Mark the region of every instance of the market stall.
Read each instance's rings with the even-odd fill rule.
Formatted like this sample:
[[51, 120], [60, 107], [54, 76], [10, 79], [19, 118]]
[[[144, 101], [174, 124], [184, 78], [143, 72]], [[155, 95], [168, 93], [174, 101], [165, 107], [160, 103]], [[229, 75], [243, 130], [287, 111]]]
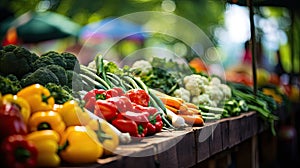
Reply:
[[[136, 61], [131, 67], [118, 67], [116, 63], [105, 60], [101, 55], [97, 55], [94, 60], [88, 66], [79, 64], [75, 55], [66, 52], [60, 53], [53, 51], [38, 56], [22, 47], [11, 45], [7, 45], [1, 52], [1, 74], [5, 75], [0, 78], [4, 84], [1, 90], [1, 102], [2, 118], [11, 118], [9, 120], [1, 122], [1, 128], [10, 127], [8, 131], [2, 132], [2, 140], [6, 143], [2, 151], [7, 151], [11, 149], [5, 147], [19, 141], [16, 135], [23, 138], [22, 142], [31, 145], [31, 160], [26, 160], [26, 164], [35, 164], [39, 166], [96, 166], [130, 167], [134, 165], [148, 163], [151, 168], [160, 163], [163, 167], [170, 164], [170, 158], [175, 159], [174, 166], [190, 167], [199, 164], [217, 154], [233, 150], [238, 146], [249, 140], [252, 147], [246, 147], [253, 153], [248, 158], [252, 165], [257, 163], [256, 153], [258, 152], [256, 136], [263, 131], [268, 131], [276, 135], [276, 127], [278, 103], [271, 97], [266, 95], [261, 91], [257, 91], [255, 98], [252, 87], [236, 83], [224, 83], [218, 76], [211, 77], [199, 74], [191, 74], [183, 77], [174, 75], [177, 71], [165, 71], [159, 68], [164, 59], [157, 58], [150, 62], [143, 60]], [[167, 83], [163, 78], [159, 86], [153, 81], [159, 81], [156, 76], [158, 72], [168, 77], [173, 83]], [[8, 64], [13, 64], [23, 70], [6, 68]], [[16, 163], [25, 164], [12, 154]], [[52, 155], [48, 155], [50, 148], [44, 144], [51, 144]], [[13, 57], [20, 53], [24, 53], [19, 57]], [[22, 146], [26, 151], [28, 147]], [[178, 82], [175, 77], [180, 77]], [[5, 152], [4, 157], [9, 157]]]

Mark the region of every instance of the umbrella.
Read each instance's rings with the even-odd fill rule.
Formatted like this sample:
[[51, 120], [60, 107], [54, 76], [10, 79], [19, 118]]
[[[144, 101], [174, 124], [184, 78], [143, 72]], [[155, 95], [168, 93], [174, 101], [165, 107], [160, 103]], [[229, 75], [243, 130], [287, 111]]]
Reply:
[[146, 35], [143, 31], [143, 26], [139, 25], [135, 23], [125, 19], [109, 17], [100, 21], [91, 23], [86, 25], [81, 28], [79, 35], [80, 39], [85, 40], [100, 41], [104, 39], [109, 38], [115, 40], [127, 39], [134, 40], [142, 41], [145, 39]]
[[18, 38], [20, 39], [22, 43], [35, 43], [50, 40], [62, 38], [70, 36], [77, 36], [79, 31], [81, 27], [80, 25], [74, 22], [67, 17], [57, 13], [46, 11], [48, 12], [28, 12], [13, 20], [11, 19], [3, 23], [0, 30], [2, 36], [4, 34], [11, 28], [14, 27], [16, 28]]

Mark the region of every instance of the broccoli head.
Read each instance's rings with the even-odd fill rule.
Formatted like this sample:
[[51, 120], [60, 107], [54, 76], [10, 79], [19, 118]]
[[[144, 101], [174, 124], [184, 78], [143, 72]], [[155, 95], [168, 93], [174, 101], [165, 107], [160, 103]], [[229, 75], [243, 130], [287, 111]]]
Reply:
[[10, 74], [10, 75], [5, 77], [0, 75], [0, 92], [2, 95], [9, 94], [15, 94], [22, 88], [18, 79], [14, 75]]
[[72, 88], [72, 90], [77, 91], [81, 91], [83, 89], [83, 85], [81, 76], [79, 74], [72, 70], [66, 70], [67, 75], [68, 79], [68, 84], [66, 85], [70, 88]]
[[57, 52], [55, 51], [50, 51], [48, 52], [47, 52], [41, 55], [41, 57], [49, 57], [53, 60], [54, 64], [58, 65], [66, 69], [67, 67], [66, 61], [65, 60], [63, 56]]
[[43, 56], [45, 57], [40, 57], [34, 62], [33, 63], [33, 67], [34, 71], [40, 68], [40, 67], [44, 67], [48, 65], [55, 65], [53, 60], [49, 57], [47, 56]]
[[32, 63], [39, 58], [36, 54], [32, 53], [23, 47], [12, 45], [6, 45], [8, 46], [4, 46], [0, 53], [0, 74], [1, 74], [5, 76], [11, 74], [15, 75], [18, 79], [22, 78], [24, 75], [28, 73], [33, 71]]
[[35, 71], [31, 73], [30, 73], [23, 78], [21, 80], [21, 86], [24, 87], [28, 86], [32, 84], [38, 83], [44, 86], [48, 83], [52, 83], [59, 84], [59, 80], [57, 76], [49, 69], [45, 67], [41, 67]]
[[59, 84], [63, 86], [63, 85], [67, 85], [68, 81], [67, 73], [66, 72], [64, 68], [58, 65], [54, 64], [53, 65], [49, 65], [45, 66], [46, 68], [50, 70], [56, 75], [59, 80]]
[[80, 72], [79, 60], [77, 58], [74, 54], [66, 52], [64, 52], [60, 54], [64, 57], [64, 58], [66, 62], [67, 66], [64, 68], [67, 70], [72, 70], [76, 72]]
[[75, 99], [74, 98], [71, 93], [69, 89], [60, 85], [58, 85], [54, 83], [49, 83], [44, 86], [50, 91], [51, 95], [53, 95], [56, 104], [63, 104], [68, 101], [71, 100]]

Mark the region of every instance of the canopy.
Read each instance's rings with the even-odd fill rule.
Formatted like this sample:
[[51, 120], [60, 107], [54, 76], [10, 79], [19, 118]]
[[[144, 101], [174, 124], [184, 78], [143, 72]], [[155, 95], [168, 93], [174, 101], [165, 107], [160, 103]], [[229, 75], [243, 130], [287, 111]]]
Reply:
[[63, 15], [57, 13], [46, 11], [48, 12], [31, 12], [31, 11], [24, 14], [17, 18], [8, 20], [3, 23], [0, 28], [1, 36], [5, 37], [4, 36], [9, 28], [15, 27], [17, 32], [18, 39], [23, 43], [35, 43], [50, 40], [62, 38], [70, 36], [78, 36], [78, 33], [81, 27], [80, 25], [74, 22], [69, 18]]

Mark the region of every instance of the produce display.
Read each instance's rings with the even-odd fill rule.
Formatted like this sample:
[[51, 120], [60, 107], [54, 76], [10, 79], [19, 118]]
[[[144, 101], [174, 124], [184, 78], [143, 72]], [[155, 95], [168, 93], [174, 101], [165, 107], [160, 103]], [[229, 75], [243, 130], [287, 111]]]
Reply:
[[[255, 111], [270, 124], [273, 134], [276, 134], [273, 122], [279, 118], [273, 113], [283, 101], [269, 90], [261, 90], [255, 95], [251, 87], [243, 84], [225, 81], [219, 77], [188, 71], [188, 68], [171, 61], [167, 63], [165, 59], [155, 58], [151, 61], [141, 60], [136, 61], [132, 66], [126, 65], [122, 68], [115, 63], [104, 59], [101, 55], [96, 55], [94, 61], [87, 65], [81, 65], [75, 55], [66, 52], [62, 53], [51, 51], [39, 56], [19, 46], [9, 45], [4, 47], [0, 52], [0, 111], [1, 165], [17, 165], [21, 167], [55, 167], [66, 164], [75, 164], [96, 163], [99, 158], [112, 156], [120, 144], [138, 143], [146, 137], [150, 138], [161, 132], [179, 130], [187, 127], [204, 126], [206, 122], [213, 122], [220, 119], [239, 115], [246, 112]], [[158, 68], [164, 63], [164, 69]]]

